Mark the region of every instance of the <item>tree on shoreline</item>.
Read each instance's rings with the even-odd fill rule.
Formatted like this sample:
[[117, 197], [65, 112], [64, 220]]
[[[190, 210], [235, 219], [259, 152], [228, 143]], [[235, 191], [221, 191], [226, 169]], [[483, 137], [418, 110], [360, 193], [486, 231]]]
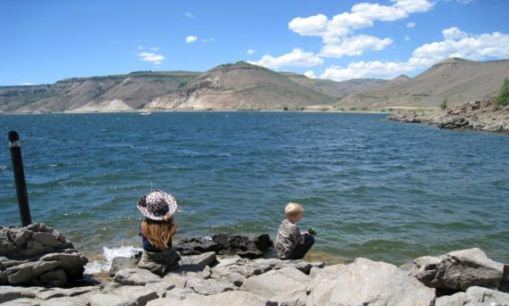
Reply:
[[495, 104], [500, 107], [502, 107], [508, 105], [509, 105], [509, 79], [507, 78], [505, 78], [504, 82], [499, 92], [495, 99]]

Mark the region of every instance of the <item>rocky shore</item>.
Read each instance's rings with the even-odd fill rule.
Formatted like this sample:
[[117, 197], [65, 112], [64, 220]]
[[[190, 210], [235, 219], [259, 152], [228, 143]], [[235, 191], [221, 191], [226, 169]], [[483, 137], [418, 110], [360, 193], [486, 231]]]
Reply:
[[509, 134], [509, 106], [501, 107], [496, 107], [492, 99], [484, 101], [477, 101], [451, 107], [444, 111], [439, 113], [422, 112], [413, 110], [409, 111], [399, 111], [391, 113], [388, 119], [406, 123], [426, 123], [435, 125], [441, 128], [449, 129], [468, 130], [473, 130], [491, 132], [505, 133]]
[[131, 258], [115, 258], [110, 271], [111, 277], [83, 276], [83, 268], [87, 261], [60, 233], [42, 224], [35, 224], [22, 228], [0, 228], [0, 305], [62, 305], [113, 306], [117, 305], [150, 306], [164, 305], [189, 306], [241, 305], [320, 306], [332, 305], [343, 306], [462, 306], [466, 305], [509, 306], [508, 279], [508, 267], [489, 259], [483, 251], [477, 248], [451, 252], [437, 257], [426, 256], [415, 259], [400, 267], [387, 263], [358, 258], [351, 263], [326, 266], [320, 262], [308, 262], [300, 260], [282, 260], [264, 257], [271, 244], [269, 235], [250, 237], [236, 235], [217, 235], [210, 238], [190, 238], [175, 244], [181, 255], [180, 265], [176, 270], [161, 277], [148, 271], [137, 267], [138, 255]]

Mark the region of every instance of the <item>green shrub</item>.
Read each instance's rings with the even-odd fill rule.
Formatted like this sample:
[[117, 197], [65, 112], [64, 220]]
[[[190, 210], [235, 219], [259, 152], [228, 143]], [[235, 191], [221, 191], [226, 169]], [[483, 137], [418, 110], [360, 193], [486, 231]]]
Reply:
[[440, 106], [441, 110], [446, 110], [448, 107], [448, 99], [444, 99], [441, 104]]
[[501, 88], [499, 93], [496, 97], [495, 100], [495, 104], [498, 106], [505, 106], [509, 104], [509, 79], [505, 78], [504, 82]]

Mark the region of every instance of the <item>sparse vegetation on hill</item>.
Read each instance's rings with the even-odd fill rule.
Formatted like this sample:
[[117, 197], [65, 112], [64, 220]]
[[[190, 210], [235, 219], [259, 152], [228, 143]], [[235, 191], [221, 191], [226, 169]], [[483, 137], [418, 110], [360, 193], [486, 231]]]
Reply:
[[366, 79], [357, 79], [340, 82], [321, 79], [311, 79], [295, 73], [278, 72], [242, 61], [218, 66], [204, 73], [181, 71], [138, 71], [127, 74], [91, 77], [70, 78], [47, 85], [15, 86], [0, 86], [0, 112], [27, 112], [105, 111], [118, 108], [119, 111], [143, 109], [149, 107], [154, 110], [191, 109], [197, 110], [214, 109], [232, 110], [245, 109], [281, 109], [285, 106], [293, 110], [316, 110], [320, 109], [337, 110], [375, 110], [404, 107], [429, 108], [449, 108], [467, 101], [477, 101], [498, 95], [497, 102], [498, 107], [509, 104], [509, 85], [507, 80], [501, 90], [499, 85], [509, 77], [509, 60], [477, 62], [453, 58], [439, 63], [414, 78], [402, 75], [392, 80]]
[[509, 105], [509, 79], [507, 78], [506, 77], [498, 95], [496, 96], [495, 101], [496, 105], [500, 107], [503, 106]]
[[446, 110], [448, 107], [448, 99], [444, 99], [441, 104], [440, 106], [441, 110]]

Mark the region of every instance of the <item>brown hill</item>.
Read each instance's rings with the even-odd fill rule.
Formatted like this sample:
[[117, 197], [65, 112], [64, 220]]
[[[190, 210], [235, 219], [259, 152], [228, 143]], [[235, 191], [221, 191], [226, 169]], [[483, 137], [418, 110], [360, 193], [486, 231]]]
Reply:
[[312, 79], [300, 74], [290, 73], [283, 73], [286, 75], [293, 81], [304, 87], [335, 97], [342, 98], [350, 94], [351, 94], [380, 87], [388, 82], [387, 80], [379, 79], [355, 79], [337, 82], [335, 81], [324, 79]]
[[304, 86], [291, 80], [287, 75], [278, 73], [262, 67], [243, 62], [228, 64], [219, 66], [202, 74], [183, 87], [170, 94], [158, 97], [148, 104], [145, 108], [157, 110], [180, 109], [278, 109], [284, 108], [295, 109], [311, 105], [324, 104], [331, 104], [336, 101], [337, 97]]
[[376, 88], [348, 95], [337, 103], [338, 107], [348, 108], [353, 107], [366, 107], [374, 109], [393, 107], [414, 107], [419, 108], [438, 107], [445, 98], [451, 106], [473, 101], [482, 100], [497, 93], [505, 78], [509, 78], [509, 60], [504, 60], [480, 62], [470, 61], [452, 57], [433, 66], [421, 74], [411, 79], [399, 77], [386, 84]]
[[134, 72], [129, 74], [84, 78], [74, 78], [62, 80], [50, 85], [16, 86], [8, 86], [0, 87], [0, 111], [7, 112], [48, 112], [81, 111], [87, 112], [98, 111], [123, 111], [141, 108], [155, 97], [169, 93], [183, 86], [196, 77], [199, 73], [178, 72]]

